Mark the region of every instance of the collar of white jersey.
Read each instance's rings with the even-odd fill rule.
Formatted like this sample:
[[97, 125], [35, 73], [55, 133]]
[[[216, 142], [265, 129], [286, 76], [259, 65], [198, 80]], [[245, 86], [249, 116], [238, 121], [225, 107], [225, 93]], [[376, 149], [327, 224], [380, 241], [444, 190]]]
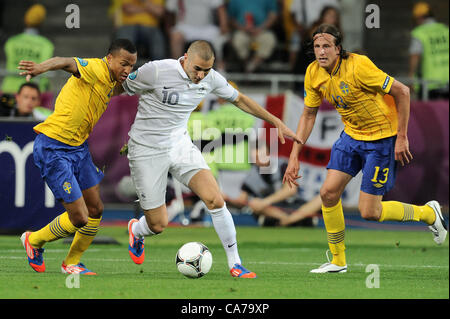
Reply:
[[184, 56], [183, 56], [179, 58], [178, 59], [177, 68], [178, 70], [182, 76], [184, 78], [188, 80], [190, 80], [188, 76], [183, 68], [182, 64], [181, 63], [182, 60], [184, 60]]

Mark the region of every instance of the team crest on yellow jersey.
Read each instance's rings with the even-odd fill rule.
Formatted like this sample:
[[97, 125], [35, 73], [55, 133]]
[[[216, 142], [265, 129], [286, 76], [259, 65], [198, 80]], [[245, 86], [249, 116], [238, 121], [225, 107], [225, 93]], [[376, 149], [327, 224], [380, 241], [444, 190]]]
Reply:
[[349, 88], [348, 84], [347, 84], [343, 81], [341, 81], [340, 86], [339, 86], [343, 94], [348, 94], [349, 90]]
[[63, 185], [63, 188], [65, 192], [69, 194], [71, 193], [71, 189], [72, 189], [71, 183], [67, 182], [66, 181]]

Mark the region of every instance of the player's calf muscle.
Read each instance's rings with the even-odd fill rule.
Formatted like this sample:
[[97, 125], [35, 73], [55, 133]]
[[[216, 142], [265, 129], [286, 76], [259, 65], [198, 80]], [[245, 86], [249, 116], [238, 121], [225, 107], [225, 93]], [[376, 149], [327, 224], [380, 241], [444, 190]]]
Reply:
[[168, 225], [168, 221], [167, 212], [165, 207], [164, 205], [155, 209], [147, 210], [144, 213], [146, 217], [146, 221], [148, 226], [153, 233], [158, 234], [163, 232], [167, 226]]
[[149, 227], [152, 232], [156, 234], [162, 233], [165, 229], [167, 227], [167, 223], [155, 223], [153, 224], [149, 224]]

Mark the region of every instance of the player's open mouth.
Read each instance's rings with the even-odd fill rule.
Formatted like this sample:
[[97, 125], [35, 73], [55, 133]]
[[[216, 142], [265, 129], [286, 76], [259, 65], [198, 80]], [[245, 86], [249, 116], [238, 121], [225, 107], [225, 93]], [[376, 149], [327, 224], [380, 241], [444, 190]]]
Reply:
[[325, 62], [329, 59], [325, 58], [319, 58], [318, 61], [321, 62]]
[[127, 75], [123, 75], [120, 77], [121, 81], [125, 81], [127, 77]]

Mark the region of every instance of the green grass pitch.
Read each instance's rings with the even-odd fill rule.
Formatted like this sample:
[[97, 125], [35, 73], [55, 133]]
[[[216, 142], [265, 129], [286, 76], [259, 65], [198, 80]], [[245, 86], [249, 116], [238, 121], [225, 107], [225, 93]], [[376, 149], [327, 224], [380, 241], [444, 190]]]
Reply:
[[[237, 227], [239, 250], [244, 265], [259, 275], [257, 279], [233, 279], [228, 272], [225, 253], [213, 228], [170, 227], [162, 234], [146, 239], [146, 261], [141, 265], [135, 265], [128, 256], [126, 227], [110, 226], [101, 228], [98, 235], [114, 237], [121, 245], [92, 244], [82, 259], [89, 269], [97, 272], [98, 276], [80, 276], [80, 288], [67, 288], [65, 275], [61, 274], [60, 265], [70, 246], [61, 240], [47, 244], [44, 256], [47, 269], [45, 273], [35, 273], [27, 263], [25, 253], [18, 236], [0, 236], [0, 299], [66, 298], [71, 299], [86, 298], [105, 299], [307, 299], [449, 299], [449, 250], [448, 239], [443, 246], [435, 246], [430, 232], [364, 230], [347, 229], [346, 237], [348, 272], [339, 274], [310, 274], [309, 271], [326, 261], [325, 252], [327, 248], [325, 229], [321, 228], [275, 228]], [[213, 267], [207, 275], [199, 279], [188, 279], [178, 273], [174, 261], [177, 250], [181, 245], [190, 241], [200, 241], [208, 246], [213, 256]], [[375, 285], [378, 277], [379, 287], [368, 288], [367, 283]], [[370, 268], [371, 264], [379, 269], [378, 275]]]

